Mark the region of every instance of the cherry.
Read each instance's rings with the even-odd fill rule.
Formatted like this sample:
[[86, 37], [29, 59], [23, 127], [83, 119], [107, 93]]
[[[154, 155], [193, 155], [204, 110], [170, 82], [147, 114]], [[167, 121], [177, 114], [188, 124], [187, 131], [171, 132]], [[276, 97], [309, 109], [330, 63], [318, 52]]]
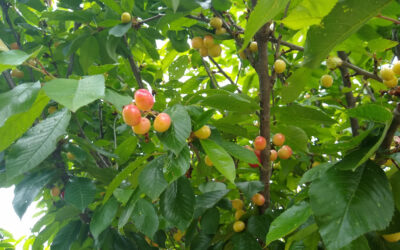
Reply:
[[389, 68], [382, 68], [380, 71], [380, 75], [382, 79], [388, 81], [394, 78], [395, 78], [395, 74], [393, 70]]
[[138, 108], [143, 111], [150, 111], [154, 104], [154, 100], [152, 95], [148, 90], [144, 89], [139, 89], [134, 93], [135, 102]]
[[203, 40], [203, 43], [204, 47], [208, 48], [208, 49], [212, 47], [214, 44], [214, 40], [212, 36], [210, 35], [206, 35]]
[[236, 232], [240, 232], [244, 230], [245, 228], [245, 223], [242, 221], [239, 220], [237, 221], [233, 224], [233, 230]]
[[257, 150], [262, 150], [266, 148], [266, 145], [267, 143], [265, 138], [261, 136], [257, 136], [254, 141], [254, 148]]
[[167, 131], [170, 127], [171, 123], [171, 119], [169, 115], [165, 113], [161, 113], [155, 118], [153, 126], [156, 131], [159, 132], [163, 132]]
[[209, 24], [210, 22], [210, 24], [213, 28], [217, 29], [221, 28], [223, 24], [222, 20], [218, 17], [214, 17], [210, 20]]
[[126, 105], [123, 109], [122, 114], [124, 122], [130, 126], [135, 126], [139, 124], [141, 120], [141, 114], [139, 109], [133, 104], [128, 104], [130, 105]]
[[54, 186], [51, 190], [51, 195], [54, 197], [56, 197], [60, 195], [60, 189], [58, 187]]
[[292, 150], [289, 146], [285, 145], [281, 147], [278, 151], [278, 155], [280, 159], [288, 159], [290, 158], [292, 154]]
[[219, 57], [221, 54], [222, 49], [221, 48], [219, 44], [215, 44], [211, 46], [208, 50], [208, 55], [210, 55], [212, 57]]
[[199, 49], [203, 47], [203, 39], [200, 37], [195, 37], [191, 40], [192, 48], [197, 49]]
[[282, 146], [284, 144], [285, 140], [285, 136], [283, 134], [279, 133], [278, 133], [274, 135], [272, 139], [273, 144], [277, 146]]
[[126, 23], [127, 23], [131, 22], [131, 17], [130, 13], [126, 12], [124, 12], [123, 14], [122, 12], [121, 18], [121, 22], [125, 24]]
[[194, 132], [194, 134], [197, 138], [202, 139], [206, 139], [211, 135], [211, 131], [209, 127], [210, 126], [205, 125], [198, 130]]
[[133, 132], [140, 135], [146, 134], [150, 129], [151, 124], [149, 120], [145, 117], [142, 117], [139, 124], [132, 127]]
[[398, 82], [398, 78], [395, 77], [389, 80], [383, 80], [383, 82], [385, 85], [386, 86], [389, 88], [395, 88], [393, 87], [397, 86]]
[[321, 78], [321, 85], [326, 88], [327, 88], [331, 87], [333, 83], [333, 79], [332, 76], [328, 75], [323, 75]]
[[221, 35], [226, 33], [228, 31], [224, 28], [223, 27], [216, 29], [215, 34], [217, 35]]
[[201, 47], [199, 50], [200, 55], [203, 57], [207, 57], [208, 55], [208, 49], [205, 47]]
[[254, 41], [250, 43], [249, 48], [251, 52], [257, 52], [258, 50], [258, 46], [257, 42]]
[[19, 49], [19, 45], [15, 42], [10, 44], [10, 48], [13, 50], [18, 50]]
[[212, 165], [213, 167], [213, 162], [211, 160], [208, 155], [206, 155], [204, 161], [205, 159], [205, 163], [206, 165], [211, 167]]
[[393, 66], [392, 71], [393, 69], [393, 71], [396, 75], [400, 75], [400, 62], [396, 62]]
[[279, 59], [277, 59], [274, 64], [274, 68], [275, 72], [279, 74], [284, 72], [286, 68], [286, 64], [283, 60]]
[[244, 205], [243, 201], [239, 199], [235, 199], [231, 201], [232, 203], [232, 207], [236, 210], [242, 210], [242, 209]]
[[22, 78], [24, 77], [24, 72], [17, 69], [13, 69], [11, 73], [11, 76], [17, 78], [21, 79]]
[[275, 161], [277, 159], [278, 155], [277, 151], [275, 150], [270, 150], [270, 161]]
[[72, 160], [71, 161], [75, 160], [75, 155], [70, 152], [67, 152], [66, 156], [68, 160]]
[[252, 201], [255, 205], [260, 206], [264, 205], [265, 201], [265, 197], [261, 194], [260, 193], [256, 193], [252, 198]]
[[235, 220], [239, 220], [245, 213], [245, 211], [240, 209], [241, 210], [237, 210], [235, 213]]

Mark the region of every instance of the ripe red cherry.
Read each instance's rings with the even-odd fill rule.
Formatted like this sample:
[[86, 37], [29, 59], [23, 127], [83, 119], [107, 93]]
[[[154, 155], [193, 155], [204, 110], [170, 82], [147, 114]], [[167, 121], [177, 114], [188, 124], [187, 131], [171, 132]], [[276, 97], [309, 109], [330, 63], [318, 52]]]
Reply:
[[131, 126], [135, 126], [139, 124], [141, 119], [141, 115], [140, 111], [135, 105], [131, 104], [125, 106], [122, 112], [123, 119], [125, 123]]
[[148, 90], [144, 89], [140, 89], [136, 91], [134, 97], [135, 98], [135, 102], [138, 108], [143, 111], [150, 111], [154, 104], [154, 100], [152, 95]]
[[[258, 168], [259, 166], [259, 164], [249, 164], [250, 167], [254, 168]], [[260, 156], [256, 154], [258, 160], [261, 165], [261, 160]]]
[[266, 148], [266, 140], [265, 138], [261, 136], [257, 136], [254, 141], [254, 148], [257, 150], [262, 150]]
[[285, 145], [281, 147], [278, 151], [278, 155], [280, 159], [288, 159], [290, 158], [292, 154], [292, 150], [289, 146]]
[[277, 146], [282, 146], [284, 144], [285, 140], [285, 136], [283, 134], [279, 133], [278, 133], [274, 135], [272, 139], [273, 144]]
[[169, 115], [165, 113], [161, 113], [155, 118], [153, 126], [156, 131], [159, 132], [164, 132], [168, 130], [171, 124], [171, 119]]

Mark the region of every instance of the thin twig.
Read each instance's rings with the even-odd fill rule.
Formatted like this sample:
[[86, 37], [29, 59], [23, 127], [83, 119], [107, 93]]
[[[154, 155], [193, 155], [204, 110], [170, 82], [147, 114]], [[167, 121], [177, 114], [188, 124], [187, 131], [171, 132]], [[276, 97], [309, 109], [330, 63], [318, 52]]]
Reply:
[[377, 163], [381, 165], [386, 161], [389, 150], [395, 134], [397, 130], [400, 125], [400, 103], [397, 103], [397, 105], [393, 112], [393, 118], [389, 128], [380, 146], [375, 158]]
[[102, 105], [102, 101], [100, 100], [98, 111], [99, 115], [99, 133], [100, 139], [103, 139], [104, 135], [103, 130], [103, 114]]
[[[66, 78], [67, 78], [72, 74], [75, 60], [75, 53], [73, 53], [70, 55], [69, 62], [66, 74]], [[81, 25], [82, 24], [76, 22], [75, 21], [73, 30], [76, 31]]]
[[166, 15], [161, 13], [159, 14], [154, 16], [143, 20], [139, 22], [138, 23], [139, 26], [144, 24], [145, 23], [155, 20], [164, 16]]
[[9, 70], [6, 70], [2, 72], [2, 74], [6, 81], [10, 89], [16, 88], [14, 87], [16, 86], [12, 78]]
[[217, 87], [217, 85], [211, 71], [210, 70], [206, 63], [204, 59], [202, 57], [202, 62], [205, 69], [210, 79], [211, 85], [212, 88], [216, 89]]
[[375, 17], [379, 18], [392, 22], [395, 24], [399, 25], [400, 23], [400, 21], [386, 16], [384, 16], [380, 14], [379, 14]]
[[[228, 81], [233, 85], [237, 86], [235, 83], [226, 73], [221, 67], [212, 57], [208, 56], [208, 57], [212, 62], [218, 69], [221, 74], [225, 76]], [[239, 93], [241, 93], [240, 89], [237, 89]]]
[[131, 68], [131, 69], [138, 84], [140, 89], [143, 89], [144, 87], [144, 85], [141, 78], [140, 71], [135, 62], [130, 48], [128, 43], [126, 35], [125, 34], [123, 39], [126, 47], [129, 52], [128, 56], [128, 60], [130, 64]]

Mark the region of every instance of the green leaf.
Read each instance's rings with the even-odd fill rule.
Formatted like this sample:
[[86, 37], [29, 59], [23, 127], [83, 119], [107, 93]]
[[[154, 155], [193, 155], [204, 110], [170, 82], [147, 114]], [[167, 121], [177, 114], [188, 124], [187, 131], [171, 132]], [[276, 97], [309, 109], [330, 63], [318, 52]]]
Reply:
[[132, 25], [130, 22], [126, 24], [119, 24], [115, 26], [109, 30], [109, 35], [111, 35], [117, 37], [121, 37], [125, 35], [129, 30], [132, 26]]
[[70, 179], [69, 183], [66, 185], [64, 198], [67, 203], [69, 203], [82, 211], [94, 200], [95, 195], [96, 191], [96, 187], [92, 181], [90, 179], [81, 177], [75, 177]]
[[47, 170], [46, 171], [37, 173], [33, 175], [29, 175], [25, 177], [22, 181], [15, 186], [14, 193], [13, 206], [16, 213], [21, 219], [29, 206], [35, 198], [39, 193], [42, 188], [50, 181], [53, 176], [55, 172], [54, 170], [51, 171]]
[[289, 126], [282, 125], [278, 126], [274, 126], [271, 128], [272, 132], [277, 133], [281, 133], [285, 135], [285, 144], [290, 146], [295, 152], [308, 152], [308, 137], [304, 130], [298, 127], [294, 126]]
[[248, 44], [259, 29], [265, 24], [283, 11], [287, 4], [289, 0], [259, 0], [250, 15], [245, 29], [244, 40], [242, 47], [242, 50], [246, 48]]
[[[94, 75], [92, 76], [88, 76], [80, 80], [66, 79], [55, 79], [47, 82], [43, 88], [48, 96], [61, 104], [65, 106], [75, 113], [79, 108], [92, 102], [100, 98], [104, 97], [105, 89], [105, 81], [103, 75]], [[60, 91], [61, 88], [64, 91]]]
[[119, 156], [119, 159], [117, 159], [118, 164], [122, 164], [121, 165], [128, 161], [136, 149], [138, 141], [137, 137], [133, 136], [130, 136], [124, 141], [120, 144], [119, 144], [114, 153]]
[[274, 108], [273, 110], [280, 121], [289, 125], [293, 124], [300, 127], [304, 126], [308, 126], [311, 124], [319, 124], [317, 125], [323, 124], [327, 126], [330, 126], [336, 123], [330, 116], [318, 109], [314, 108], [310, 106], [302, 106], [298, 104], [294, 104], [287, 106]]
[[389, 110], [384, 107], [380, 105], [374, 104], [364, 104], [351, 109], [347, 109], [346, 112], [350, 117], [359, 118], [365, 119], [378, 122], [385, 123], [391, 120], [392, 118], [392, 114]]
[[[311, 236], [317, 232], [318, 228], [319, 227], [315, 224], [317, 223], [314, 223], [310, 225], [302, 228], [300, 229], [295, 233], [287, 239], [287, 242], [285, 246], [285, 250], [288, 250], [294, 241], [299, 241], [303, 240], [308, 237]], [[318, 235], [318, 242], [320, 241], [319, 238], [320, 238]]]
[[327, 163], [322, 163], [317, 166], [316, 166], [304, 173], [299, 183], [299, 185], [306, 184], [304, 183], [311, 182], [316, 179], [323, 175], [328, 169], [334, 165], [334, 163], [326, 162]]
[[125, 10], [129, 12], [133, 9], [134, 1], [130, 0], [122, 0], [121, 3], [121, 7]]
[[16, 66], [20, 65], [28, 59], [31, 55], [27, 54], [21, 50], [8, 50], [10, 51], [5, 51], [1, 52], [0, 50], [0, 72], [4, 71], [4, 70], [13, 68]]
[[39, 123], [32, 128], [11, 147], [6, 160], [6, 168], [7, 178], [11, 179], [20, 175], [36, 167], [52, 153], [56, 149], [56, 145], [61, 136], [66, 133], [66, 129], [69, 123], [71, 116], [70, 112], [65, 109], [55, 113]]
[[207, 209], [211, 208], [217, 204], [230, 190], [226, 189], [224, 190], [219, 190], [215, 191], [207, 192], [196, 197], [196, 203], [194, 215], [194, 218], [196, 218], [203, 214]]
[[122, 95], [110, 89], [106, 89], [105, 91], [105, 95], [104, 100], [113, 104], [115, 108], [119, 111], [123, 111], [122, 110], [124, 106], [129, 104], [132, 103], [133, 99], [132, 97], [124, 95]]
[[389, 129], [391, 123], [388, 121], [384, 129], [380, 129], [372, 133], [365, 139], [362, 142], [357, 149], [345, 155], [343, 159], [336, 164], [337, 169], [347, 170], [354, 169], [358, 167], [369, 159], [378, 149], [384, 139], [388, 129]]
[[51, 250], [69, 250], [72, 244], [78, 236], [80, 231], [80, 229], [82, 226], [82, 224], [80, 220], [74, 220], [76, 221], [72, 221], [62, 228], [61, 229], [56, 235], [51, 245]]
[[139, 188], [136, 188], [133, 195], [130, 200], [128, 204], [123, 211], [122, 211], [118, 221], [118, 229], [120, 229], [124, 227], [131, 217], [132, 214], [135, 207], [136, 202], [140, 199], [141, 192], [139, 192]]
[[232, 4], [230, 0], [212, 0], [212, 5], [214, 8], [215, 9], [219, 11], [226, 11], [230, 8]]
[[0, 152], [2, 151], [12, 144], [12, 143], [29, 129], [35, 120], [42, 112], [44, 108], [50, 100], [44, 93], [44, 91], [40, 91], [36, 98], [35, 102], [33, 104], [30, 109], [25, 112], [14, 115], [8, 118], [4, 125], [0, 129], [0, 138], [2, 138], [0, 141]]
[[162, 133], [158, 133], [158, 137], [165, 147], [175, 153], [175, 155], [178, 155], [186, 144], [186, 139], [190, 136], [191, 130], [191, 122], [190, 117], [187, 112], [185, 108], [181, 105], [176, 105], [171, 108], [164, 110], [164, 112], [170, 115], [171, 119], [171, 125], [170, 129]]
[[[236, 94], [226, 91], [217, 91], [220, 93], [216, 94], [208, 95], [207, 97], [203, 97], [200, 103], [202, 105], [222, 110], [231, 111], [236, 111], [242, 113], [254, 113], [254, 111], [259, 109], [258, 104], [252, 99], [242, 94]], [[215, 91], [210, 91], [208, 92], [212, 93]]]
[[249, 233], [246, 231], [243, 232], [234, 234], [232, 238], [233, 246], [233, 250], [246, 250], [250, 249], [255, 250], [260, 250], [262, 249], [260, 245], [256, 239]]
[[342, 42], [353, 34], [369, 20], [380, 12], [392, 0], [348, 0], [346, 1], [339, 1], [329, 14], [323, 18], [321, 25], [311, 27], [307, 34], [304, 52], [304, 65], [308, 67], [314, 68], [318, 66], [322, 60], [328, 56], [330, 52], [334, 47]]
[[43, 246], [46, 241], [59, 230], [59, 222], [55, 222], [46, 227], [36, 236], [35, 241], [32, 247], [33, 250], [43, 249]]
[[207, 234], [215, 234], [217, 231], [219, 226], [220, 214], [217, 208], [214, 207], [206, 211], [202, 217], [200, 222], [202, 231]]
[[114, 190], [113, 195], [124, 207], [125, 205], [129, 200], [134, 191], [135, 190], [130, 189], [126, 189], [118, 188]]
[[192, 219], [194, 211], [195, 197], [190, 183], [188, 179], [183, 176], [176, 181], [170, 184], [160, 198], [160, 207], [161, 213], [165, 219], [173, 225], [177, 227], [182, 231], [186, 229], [190, 223]]
[[147, 236], [151, 238], [152, 238], [156, 231], [157, 231], [159, 223], [159, 219], [155, 209], [152, 203], [144, 199], [139, 199], [136, 203], [133, 212], [132, 216], [133, 222], [136, 228], [141, 232]]
[[166, 168], [164, 174], [165, 178], [169, 183], [173, 181], [174, 181], [180, 177], [185, 174], [190, 167], [190, 152], [189, 147], [185, 146], [177, 157], [173, 153], [169, 153], [168, 158], [166, 162]]
[[199, 190], [203, 193], [212, 192], [210, 191], [226, 190], [226, 184], [221, 182], [217, 182], [211, 181], [209, 182], [201, 183], [199, 186]]
[[340, 250], [350, 250], [357, 249], [370, 250], [370, 247], [367, 238], [364, 236], [362, 236], [353, 241], [349, 244], [344, 247], [340, 248]]
[[149, 162], [140, 174], [139, 179], [139, 186], [142, 191], [153, 200], [157, 199], [163, 191], [167, 188], [168, 184], [164, 177], [163, 172], [163, 168], [165, 164], [166, 156], [161, 156], [156, 158]]
[[246, 230], [250, 233], [256, 237], [260, 239], [265, 239], [266, 236], [268, 232], [270, 226], [271, 220], [269, 216], [265, 214], [261, 215], [252, 215], [247, 221], [246, 226]]
[[80, 53], [79, 62], [84, 72], [84, 73], [88, 73], [88, 69], [99, 57], [100, 50], [99, 49], [99, 45], [96, 38], [93, 36], [89, 36], [81, 46], [80, 49]]
[[337, 249], [346, 245], [365, 233], [371, 231], [384, 229], [389, 223], [392, 217], [394, 210], [394, 204], [388, 181], [383, 170], [372, 162], [368, 161], [365, 165], [356, 169], [355, 171], [343, 171], [336, 168], [331, 168], [321, 177], [312, 182], [309, 192], [310, 203], [323, 240], [327, 248]]
[[247, 199], [250, 201], [254, 194], [264, 189], [264, 184], [260, 181], [251, 181], [247, 182], [237, 182], [236, 185], [244, 194]]
[[213, 163], [216, 169], [223, 175], [231, 182], [234, 183], [236, 172], [235, 165], [232, 158], [231, 157], [223, 148], [214, 142], [210, 140], [206, 139], [208, 140], [200, 140], [200, 142], [204, 150], [209, 157]]
[[217, 143], [225, 149], [229, 154], [238, 159], [247, 163], [252, 163], [254, 164], [259, 162], [254, 152], [245, 148], [234, 143], [225, 141], [224, 140], [220, 140], [218, 141], [214, 141]]
[[379, 37], [379, 38], [368, 41], [368, 46], [372, 51], [377, 52], [382, 52], [393, 47], [397, 46], [399, 43], [399, 42], [386, 39]]
[[184, 52], [190, 49], [190, 47], [188, 43], [187, 44], [188, 39], [188, 35], [186, 31], [180, 31], [168, 30], [167, 33], [168, 38], [169, 38], [172, 45], [175, 50], [179, 52]]
[[272, 222], [267, 235], [266, 240], [267, 245], [273, 241], [283, 237], [292, 232], [306, 221], [311, 216], [312, 212], [309, 203], [304, 201], [300, 203], [295, 205], [294, 205], [286, 210], [281, 214]]
[[138, 168], [141, 164], [142, 165], [145, 160], [151, 156], [152, 155], [148, 155], [136, 159], [135, 161], [131, 163], [126, 167], [116, 176], [114, 178], [108, 186], [103, 200], [103, 205], [110, 198], [116, 188], [131, 174], [131, 172]]
[[287, 27], [291, 29], [298, 30], [315, 24], [316, 25], [320, 24], [322, 18], [328, 14], [336, 4], [338, 0], [326, 0], [322, 1], [318, 0], [304, 0], [291, 11], [290, 12], [287, 17], [282, 20], [282, 23]]
[[35, 101], [40, 89], [40, 81], [35, 83], [29, 83], [21, 84], [17, 86], [13, 89], [7, 92], [0, 94], [0, 127], [2, 127], [7, 120], [7, 119], [16, 114], [22, 113], [28, 111], [31, 107]]
[[122, 15], [123, 11], [119, 5], [113, 0], [103, 0], [102, 2], [106, 5], [111, 9], [117, 13]]
[[189, 64], [189, 60], [188, 56], [184, 55], [185, 56], [182, 56], [172, 62], [168, 69], [170, 81], [171, 80], [175, 79], [178, 80], [184, 75], [185, 71]]
[[400, 171], [397, 172], [391, 176], [390, 181], [392, 189], [394, 199], [396, 207], [400, 212]]
[[172, 8], [174, 13], [176, 13], [177, 10], [180, 2], [180, 0], [171, 0]]
[[293, 74], [287, 79], [288, 85], [283, 87], [281, 92], [282, 98], [283, 103], [290, 103], [296, 100], [299, 96], [304, 90], [310, 80], [312, 71], [308, 68], [302, 67], [293, 72]]
[[112, 198], [111, 198], [103, 205], [95, 210], [94, 214], [90, 222], [90, 230], [94, 238], [97, 239], [101, 232], [102, 232], [109, 226], [110, 226], [118, 210], [119, 205], [116, 199]]

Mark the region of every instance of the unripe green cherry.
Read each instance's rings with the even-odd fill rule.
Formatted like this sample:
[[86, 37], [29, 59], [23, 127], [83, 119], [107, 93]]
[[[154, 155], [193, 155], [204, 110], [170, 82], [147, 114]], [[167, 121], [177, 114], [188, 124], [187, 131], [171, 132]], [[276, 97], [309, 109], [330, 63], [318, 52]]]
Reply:
[[125, 24], [131, 22], [131, 17], [130, 13], [126, 12], [124, 12], [123, 14], [122, 12], [121, 18], [121, 22]]

